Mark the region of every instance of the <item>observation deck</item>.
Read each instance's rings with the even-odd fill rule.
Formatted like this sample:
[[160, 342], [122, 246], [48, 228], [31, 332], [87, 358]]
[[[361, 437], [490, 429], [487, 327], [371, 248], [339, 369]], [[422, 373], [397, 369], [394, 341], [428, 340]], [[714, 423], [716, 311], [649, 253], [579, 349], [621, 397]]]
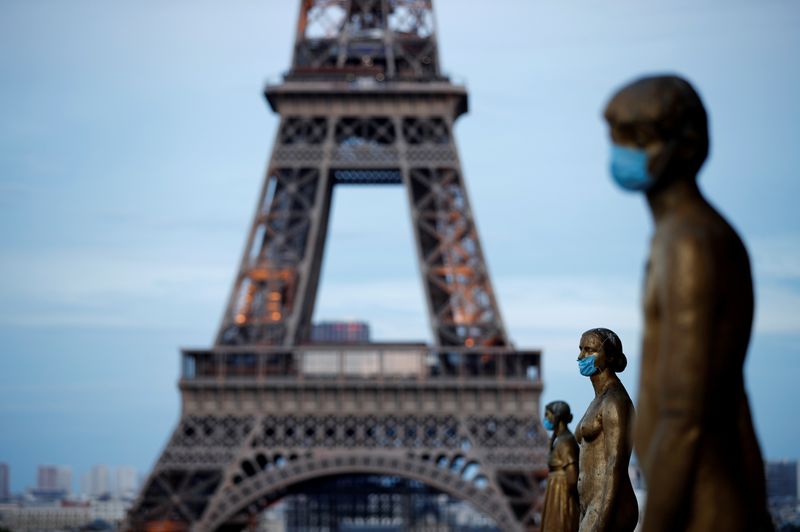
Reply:
[[220, 346], [210, 349], [182, 349], [181, 389], [226, 384], [312, 382], [318, 381], [322, 383], [354, 381], [387, 382], [440, 383], [503, 383], [541, 388], [541, 352], [537, 350], [518, 350], [506, 347], [483, 347], [477, 348], [430, 346], [422, 344], [311, 344], [292, 347], [240, 347]]

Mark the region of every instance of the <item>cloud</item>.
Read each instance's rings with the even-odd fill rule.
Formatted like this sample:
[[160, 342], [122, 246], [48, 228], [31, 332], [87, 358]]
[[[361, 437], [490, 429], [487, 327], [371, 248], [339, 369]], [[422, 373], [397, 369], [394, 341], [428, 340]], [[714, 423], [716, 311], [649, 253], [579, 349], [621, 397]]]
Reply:
[[[8, 325], [79, 325], [148, 327], [183, 321], [176, 314], [206, 315], [206, 320], [216, 320], [226, 301], [233, 271], [230, 262], [203, 257], [122, 256], [99, 249], [84, 252], [59, 250], [5, 253], [0, 262], [0, 290], [6, 296], [0, 311], [0, 323]], [[590, 327], [603, 326], [637, 335], [641, 328], [640, 279], [617, 275], [540, 275], [496, 277], [494, 284], [501, 312], [510, 335], [519, 344], [573, 349], [577, 333]], [[422, 284], [418, 277], [402, 277], [392, 279], [321, 282], [315, 320], [351, 317], [369, 321], [377, 338], [396, 340], [425, 340], [431, 338]], [[800, 251], [793, 237], [772, 237], [755, 241], [751, 247], [755, 271], [758, 275], [756, 332], [765, 333], [800, 333], [800, 320], [795, 319], [800, 303]]]
[[777, 279], [800, 280], [800, 234], [790, 234], [765, 237], [753, 239], [750, 245], [751, 258], [756, 276]]
[[[641, 319], [638, 302], [638, 281], [608, 276], [565, 276], [510, 277], [498, 278], [494, 284], [505, 325], [513, 343], [522, 348], [545, 348], [548, 352], [571, 353], [566, 357], [557, 357], [564, 360], [564, 368], [572, 369], [575, 360], [570, 356], [575, 350], [580, 333], [591, 327], [606, 326], [626, 335], [631, 346], [637, 345]], [[369, 321], [374, 340], [430, 341], [430, 333], [422, 285], [418, 278], [405, 278], [384, 281], [336, 282], [322, 285], [315, 314], [315, 320], [343, 319], [350, 318]]]
[[800, 334], [800, 321], [797, 310], [800, 306], [800, 286], [796, 283], [792, 283], [792, 286], [784, 286], [776, 284], [768, 284], [756, 287], [755, 333], [781, 333]]
[[756, 298], [756, 310], [755, 329], [757, 333], [800, 333], [800, 320], [797, 316], [797, 310], [800, 306], [800, 233], [786, 233], [751, 239], [749, 243], [749, 248], [754, 275]]
[[71, 251], [56, 251], [4, 254], [0, 258], [0, 291], [5, 295], [0, 310], [0, 324], [16, 326], [28, 325], [51, 326], [150, 327], [182, 322], [181, 313], [195, 315], [199, 307], [213, 307], [215, 318], [224, 303], [231, 276], [227, 263], [197, 264], [191, 260], [180, 261], [150, 257], [120, 257], [98, 250], [85, 252]]
[[508, 326], [513, 329], [518, 328], [558, 329], [575, 327], [584, 329], [597, 326], [599, 321], [611, 327], [639, 325], [640, 319], [638, 288], [641, 281], [613, 276], [576, 275], [562, 276], [542, 275], [529, 277], [500, 278], [497, 283], [501, 307]]
[[[589, 328], [600, 326], [611, 328], [621, 335], [626, 352], [633, 361], [638, 359], [642, 331], [641, 280], [617, 276], [586, 275], [555, 275], [500, 277], [494, 281], [501, 313], [512, 341], [521, 348], [543, 348], [548, 355], [548, 366], [559, 371], [572, 371], [574, 354], [580, 333]], [[422, 340], [430, 337], [425, 303], [421, 283], [416, 279], [398, 279], [389, 281], [336, 283], [322, 286], [315, 319], [341, 319], [348, 317], [369, 321], [376, 340]], [[800, 308], [800, 291], [776, 286], [758, 287], [755, 332], [761, 334], [800, 332], [800, 323], [793, 309]]]
[[412, 278], [405, 278], [375, 281], [334, 282], [321, 284], [314, 316], [314, 321], [350, 319], [365, 320], [370, 324], [373, 339], [381, 341], [430, 341], [430, 331], [421, 280]]

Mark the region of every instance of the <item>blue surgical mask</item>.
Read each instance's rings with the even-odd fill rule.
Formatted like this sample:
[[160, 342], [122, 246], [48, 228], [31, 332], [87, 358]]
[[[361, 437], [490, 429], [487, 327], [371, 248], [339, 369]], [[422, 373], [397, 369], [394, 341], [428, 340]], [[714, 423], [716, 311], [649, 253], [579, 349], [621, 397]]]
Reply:
[[649, 189], [653, 185], [654, 180], [648, 171], [648, 157], [646, 151], [642, 149], [612, 144], [611, 151], [610, 171], [614, 180], [621, 188], [632, 191], [641, 191]]
[[578, 363], [580, 374], [587, 377], [592, 376], [600, 370], [595, 366], [596, 356], [598, 355], [591, 355], [578, 360]]
[[544, 428], [550, 431], [554, 430], [555, 426], [554, 425], [549, 419], [545, 418], [544, 417], [543, 424]]

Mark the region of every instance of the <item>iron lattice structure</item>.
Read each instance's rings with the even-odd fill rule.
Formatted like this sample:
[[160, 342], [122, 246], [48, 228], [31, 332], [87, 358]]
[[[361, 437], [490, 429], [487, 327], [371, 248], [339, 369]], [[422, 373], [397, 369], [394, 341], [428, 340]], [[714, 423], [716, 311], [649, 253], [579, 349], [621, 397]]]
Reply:
[[[181, 419], [127, 518], [129, 530], [240, 530], [265, 508], [289, 493], [320, 493], [328, 479], [356, 475], [380, 475], [416, 482], [469, 503], [503, 530], [535, 530], [542, 478], [546, 475], [546, 438], [537, 414], [541, 385], [539, 351], [518, 351], [509, 342], [493, 292], [472, 213], [452, 132], [454, 121], [467, 110], [467, 92], [441, 74], [431, 0], [302, 0], [292, 67], [280, 84], [266, 87], [265, 98], [282, 119], [240, 267], [213, 349], [182, 351]], [[401, 185], [407, 193], [434, 345], [398, 344], [319, 345], [308, 342], [333, 192], [335, 185]]]

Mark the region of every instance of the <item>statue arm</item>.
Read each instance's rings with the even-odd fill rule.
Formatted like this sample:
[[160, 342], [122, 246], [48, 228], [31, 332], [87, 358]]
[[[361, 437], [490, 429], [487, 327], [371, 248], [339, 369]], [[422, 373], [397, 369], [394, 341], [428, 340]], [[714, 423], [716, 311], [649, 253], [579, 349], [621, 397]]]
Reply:
[[659, 292], [662, 321], [656, 378], [651, 381], [656, 390], [651, 390], [659, 404], [654, 425], [654, 431], [647, 455], [648, 492], [643, 532], [664, 532], [680, 529], [687, 507], [694, 472], [697, 466], [697, 450], [711, 378], [709, 362], [714, 299], [713, 259], [709, 244], [695, 235], [685, 235], [673, 241], [668, 254]]
[[630, 451], [627, 435], [630, 429], [625, 409], [618, 398], [610, 398], [602, 408], [602, 424], [605, 464], [598, 464], [602, 468], [603, 486], [597, 502], [592, 504], [592, 510], [588, 511], [581, 523], [580, 532], [615, 532], [612, 528], [618, 499], [621, 489], [621, 484], [628, 474], [625, 453]]
[[596, 532], [614, 532], [611, 527], [615, 521], [614, 514], [618, 509], [622, 483], [628, 481], [628, 465], [631, 448], [629, 438], [631, 430], [629, 413], [621, 398], [616, 397], [608, 401], [603, 410], [603, 427], [605, 442], [605, 451], [607, 459], [605, 471], [605, 483], [600, 504], [601, 514], [596, 528]]
[[579, 472], [578, 471], [577, 463], [572, 463], [567, 465], [565, 469], [567, 481], [570, 490], [577, 490], [577, 486], [578, 476]]
[[579, 449], [573, 437], [565, 438], [559, 442], [559, 455], [564, 465], [564, 469], [566, 476], [567, 483], [570, 489], [577, 490], [577, 483], [579, 472], [578, 467], [579, 453]]
[[569, 442], [568, 448], [569, 462], [567, 470], [567, 478], [570, 488], [571, 489], [577, 491], [577, 486], [579, 475], [579, 459], [580, 451], [577, 442], [573, 437]]

